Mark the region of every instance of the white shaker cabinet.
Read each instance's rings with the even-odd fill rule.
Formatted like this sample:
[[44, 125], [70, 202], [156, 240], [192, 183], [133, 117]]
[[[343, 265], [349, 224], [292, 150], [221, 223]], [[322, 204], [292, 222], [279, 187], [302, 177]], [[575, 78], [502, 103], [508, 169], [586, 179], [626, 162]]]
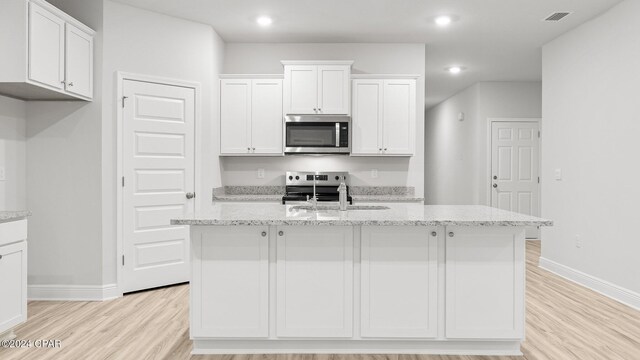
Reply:
[[235, 78], [225, 77], [220, 80], [221, 142], [221, 155], [283, 155], [282, 141], [283, 133], [282, 98], [282, 79], [274, 78]]
[[284, 114], [303, 114], [346, 115], [350, 114], [350, 74], [352, 61], [282, 61], [284, 68]]
[[277, 338], [349, 338], [353, 336], [353, 228], [349, 226], [279, 226], [277, 235], [276, 318]]
[[0, 224], [0, 337], [17, 325], [27, 321], [27, 221], [26, 219], [15, 221]]
[[191, 284], [191, 301], [192, 305], [191, 330], [191, 337], [217, 337], [221, 338], [240, 337], [267, 337], [269, 330], [269, 230], [267, 226], [229, 226], [212, 229], [200, 228], [192, 233], [192, 265], [194, 269]]
[[416, 76], [408, 76], [404, 78], [390, 78], [384, 79], [371, 77], [353, 80], [352, 89], [353, 94], [352, 145], [352, 156], [412, 156], [414, 152], [416, 117]]
[[454, 226], [446, 228], [446, 338], [451, 339], [520, 339], [524, 337], [525, 261], [525, 245], [524, 228], [500, 227], [477, 227]]
[[43, 0], [4, 0], [0, 14], [0, 32], [6, 35], [0, 35], [0, 51], [11, 55], [11, 59], [0, 68], [0, 94], [28, 100], [91, 100], [93, 96], [93, 39], [95, 32], [70, 16]]
[[443, 232], [434, 227], [380, 226], [363, 226], [361, 232], [361, 334], [363, 338], [375, 337], [382, 338], [433, 338], [437, 336], [438, 299], [437, 295], [438, 283], [438, 260], [437, 241]]

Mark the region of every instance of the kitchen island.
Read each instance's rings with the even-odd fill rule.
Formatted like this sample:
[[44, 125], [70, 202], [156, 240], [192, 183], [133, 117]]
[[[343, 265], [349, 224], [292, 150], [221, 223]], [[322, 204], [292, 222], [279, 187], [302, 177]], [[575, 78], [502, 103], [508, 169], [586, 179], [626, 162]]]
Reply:
[[173, 225], [191, 225], [191, 245], [190, 330], [194, 354], [285, 353], [415, 353], [498, 355], [519, 355], [524, 335], [525, 313], [525, 226], [552, 226], [551, 221], [482, 206], [426, 206], [415, 204], [390, 204], [383, 207], [362, 207], [345, 211], [319, 206], [319, 210], [293, 205], [219, 203], [209, 212], [172, 220]]

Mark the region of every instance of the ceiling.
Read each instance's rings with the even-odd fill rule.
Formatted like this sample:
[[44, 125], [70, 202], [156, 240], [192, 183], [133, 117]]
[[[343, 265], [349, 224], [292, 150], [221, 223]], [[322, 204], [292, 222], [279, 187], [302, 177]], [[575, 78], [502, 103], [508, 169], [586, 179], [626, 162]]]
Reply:
[[[116, 0], [119, 2], [169, 15], [212, 25], [218, 34], [227, 42], [311, 43], [316, 42], [426, 43], [426, 106], [430, 107], [479, 81], [524, 81], [541, 79], [541, 46], [565, 32], [602, 13], [622, 0], [180, 0]], [[434, 17], [442, 14], [453, 15], [459, 18], [446, 28], [439, 28], [433, 22]], [[540, 21], [556, 11], [571, 11], [571, 15], [556, 24]], [[269, 28], [259, 27], [254, 20], [260, 15], [269, 15], [274, 21]], [[443, 69], [450, 65], [462, 65], [467, 69], [454, 77]]]

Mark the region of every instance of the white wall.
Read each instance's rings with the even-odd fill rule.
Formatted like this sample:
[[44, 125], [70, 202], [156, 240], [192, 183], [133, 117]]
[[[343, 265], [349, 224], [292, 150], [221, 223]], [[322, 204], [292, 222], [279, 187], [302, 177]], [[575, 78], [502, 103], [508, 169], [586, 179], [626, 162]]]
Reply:
[[102, 283], [101, 245], [101, 151], [100, 147], [102, 99], [101, 89], [102, 77], [102, 1], [64, 0], [50, 0], [52, 4], [80, 20], [98, 32], [94, 44], [94, 101], [27, 102], [27, 208], [34, 214], [29, 219], [29, 242], [28, 281], [30, 285], [56, 284], [69, 285], [96, 285]]
[[[541, 82], [480, 82], [466, 89], [427, 111], [425, 130], [425, 204], [489, 204], [487, 190], [490, 184], [487, 168], [487, 118], [541, 118]], [[457, 115], [462, 111], [465, 115], [465, 121], [459, 121]]]
[[0, 180], [0, 210], [22, 210], [26, 208], [26, 102], [2, 96], [0, 96], [0, 167], [4, 168], [5, 172], [5, 181]]
[[[640, 157], [640, 120], [639, 116], [640, 52], [640, 1], [627, 0], [599, 17], [545, 45], [543, 49], [543, 62], [542, 215], [555, 221], [555, 226], [543, 231], [542, 257], [608, 282], [635, 293], [640, 305], [640, 242], [638, 238]], [[554, 180], [554, 169], [562, 169], [563, 181]], [[582, 249], [575, 246], [575, 235], [582, 237]]]
[[210, 26], [163, 15], [110, 1], [105, 1], [104, 16], [105, 27], [104, 90], [104, 103], [102, 129], [102, 159], [103, 163], [102, 180], [104, 184], [102, 196], [103, 206], [103, 246], [104, 276], [103, 283], [116, 283], [116, 187], [118, 183], [116, 176], [116, 114], [114, 110], [119, 108], [115, 102], [116, 90], [116, 72], [120, 71], [200, 83], [202, 92], [199, 104], [202, 116], [202, 132], [197, 135], [196, 140], [202, 144], [202, 152], [198, 154], [203, 172], [195, 175], [202, 180], [204, 192], [197, 197], [204, 209], [211, 204], [211, 189], [221, 185], [218, 157], [219, 141], [218, 127], [218, 87], [214, 85], [221, 70], [224, 50], [224, 43]]
[[[352, 185], [386, 185], [415, 186], [417, 196], [422, 196], [424, 172], [424, 139], [422, 135], [424, 130], [424, 98], [425, 48], [424, 44], [262, 44], [231, 43], [226, 45], [225, 52], [224, 73], [255, 73], [282, 74], [283, 70], [280, 60], [354, 60], [353, 73], [394, 74], [421, 74], [417, 84], [417, 118], [415, 155], [410, 158], [359, 158], [342, 156], [316, 157], [304, 156], [300, 157], [260, 158], [259, 159], [226, 157], [221, 160], [223, 185], [284, 185], [284, 170], [345, 170], [350, 172]], [[265, 168], [265, 179], [257, 179], [257, 168]], [[378, 168], [378, 179], [371, 178], [371, 171]]]

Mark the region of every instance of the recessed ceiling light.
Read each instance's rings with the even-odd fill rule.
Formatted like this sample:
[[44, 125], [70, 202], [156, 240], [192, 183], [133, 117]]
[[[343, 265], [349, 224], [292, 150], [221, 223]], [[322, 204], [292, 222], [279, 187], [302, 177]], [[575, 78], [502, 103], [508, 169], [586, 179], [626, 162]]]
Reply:
[[452, 21], [453, 19], [449, 16], [439, 16], [435, 18], [434, 21], [438, 26], [445, 26], [449, 25]]
[[272, 18], [271, 18], [267, 16], [261, 16], [257, 18], [256, 21], [260, 26], [266, 26], [264, 27], [271, 25], [273, 21]]
[[450, 66], [452, 67], [445, 68], [445, 70], [452, 74], [458, 74], [462, 72], [465, 68], [460, 66]]

